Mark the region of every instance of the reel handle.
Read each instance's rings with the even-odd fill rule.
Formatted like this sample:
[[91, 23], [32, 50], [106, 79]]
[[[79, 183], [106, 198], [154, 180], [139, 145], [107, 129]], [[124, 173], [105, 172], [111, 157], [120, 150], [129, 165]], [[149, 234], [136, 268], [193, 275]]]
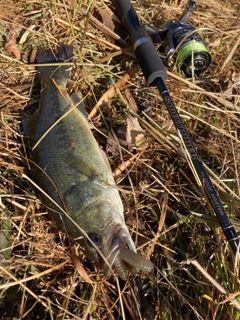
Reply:
[[147, 33], [144, 29], [140, 23], [136, 12], [131, 4], [130, 0], [112, 0], [117, 12], [117, 15], [123, 25], [127, 30], [130, 36], [132, 45], [137, 59], [146, 80], [149, 85], [153, 84], [158, 77], [162, 78], [165, 82], [167, 79], [167, 73], [159, 55], [156, 50], [152, 42], [149, 38]]
[[196, 2], [192, 0], [189, 0], [187, 4], [187, 7], [186, 8], [180, 17], [178, 21], [183, 24], [186, 24], [192, 12], [196, 11], [197, 7]]

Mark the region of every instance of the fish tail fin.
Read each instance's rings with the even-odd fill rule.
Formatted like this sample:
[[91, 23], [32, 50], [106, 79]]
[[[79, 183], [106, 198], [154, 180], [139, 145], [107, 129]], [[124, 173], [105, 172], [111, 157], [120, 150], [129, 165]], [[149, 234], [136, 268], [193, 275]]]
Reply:
[[[39, 48], [37, 52], [37, 55], [36, 60], [37, 64], [51, 64], [59, 62], [65, 62], [70, 61], [73, 57], [73, 46], [71, 45], [66, 44], [61, 46], [60, 47], [58, 51], [53, 51], [52, 49], [46, 48]], [[45, 66], [38, 66], [38, 71], [40, 80], [44, 75], [49, 74], [50, 74], [63, 77], [67, 80], [69, 76], [69, 71], [70, 66], [69, 65], [59, 66], [47, 65], [43, 65]]]

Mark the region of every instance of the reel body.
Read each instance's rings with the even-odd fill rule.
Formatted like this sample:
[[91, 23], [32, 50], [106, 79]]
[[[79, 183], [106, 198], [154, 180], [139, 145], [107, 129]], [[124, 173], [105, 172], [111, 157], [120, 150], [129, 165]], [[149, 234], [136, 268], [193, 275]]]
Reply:
[[211, 61], [211, 57], [200, 35], [196, 32], [194, 27], [188, 24], [186, 24], [192, 12], [196, 10], [196, 4], [193, 0], [189, 0], [185, 10], [178, 20], [174, 20], [168, 21], [162, 24], [159, 29], [144, 25], [144, 27], [148, 34], [152, 36], [157, 36], [158, 42], [160, 42], [159, 51], [161, 58], [166, 66], [172, 68], [176, 68], [187, 77], [191, 77], [193, 73], [198, 76], [207, 69]]
[[164, 63], [169, 67], [174, 67], [184, 73], [184, 75], [188, 77], [192, 75], [192, 71], [193, 73], [198, 76], [207, 69], [211, 61], [211, 57], [207, 50], [207, 49], [200, 36], [195, 30], [193, 26], [185, 24], [179, 21], [174, 21], [167, 22], [167, 23], [161, 27], [159, 35], [161, 40], [161, 43], [159, 49], [160, 55]]

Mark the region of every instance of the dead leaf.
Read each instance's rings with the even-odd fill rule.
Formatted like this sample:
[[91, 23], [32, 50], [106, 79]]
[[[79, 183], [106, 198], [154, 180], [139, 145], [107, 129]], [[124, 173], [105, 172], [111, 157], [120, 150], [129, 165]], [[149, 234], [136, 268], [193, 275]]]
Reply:
[[119, 142], [121, 145], [128, 146], [134, 146], [138, 145], [140, 141], [144, 139], [144, 131], [139, 124], [138, 119], [135, 117], [128, 116], [126, 120], [127, 124], [127, 125], [122, 127], [117, 130], [117, 133], [116, 133], [119, 138]]
[[[118, 143], [122, 146], [130, 148], [134, 146], [139, 146], [145, 139], [144, 135], [144, 131], [139, 124], [138, 119], [135, 117], [128, 116], [126, 120], [126, 125], [124, 125], [120, 127], [115, 130], [116, 136], [118, 139]], [[114, 137], [110, 131], [108, 134], [107, 145], [106, 147], [107, 153], [111, 153], [114, 157], [119, 155], [119, 148], [116, 142]]]
[[19, 41], [19, 44], [24, 44], [27, 40], [29, 36], [31, 33], [31, 31], [35, 29], [36, 27], [37, 26], [33, 24], [24, 32]]
[[113, 176], [117, 184], [121, 183], [123, 177], [125, 176], [126, 170], [131, 164], [132, 166], [134, 162], [133, 160], [140, 155], [137, 153], [129, 159], [120, 164], [113, 172]]
[[36, 58], [37, 50], [39, 48], [35, 47], [34, 47], [30, 55], [29, 61], [30, 63], [34, 63]]
[[71, 257], [74, 265], [79, 274], [83, 281], [84, 281], [90, 284], [93, 284], [93, 282], [88, 275], [86, 271], [80, 261], [78, 257], [74, 251], [74, 248], [71, 253]]
[[114, 137], [111, 132], [112, 131], [109, 131], [107, 140], [106, 149], [107, 153], [111, 153], [114, 157], [119, 155], [119, 149]]
[[116, 89], [121, 89], [127, 82], [130, 78], [134, 76], [137, 71], [139, 70], [139, 66], [136, 66], [131, 69], [121, 78], [105, 92], [94, 107], [90, 113], [88, 117], [89, 120], [97, 114], [99, 108], [101, 108], [104, 104], [109, 103], [109, 102], [114, 95], [115, 95], [117, 91]]
[[20, 60], [21, 57], [21, 53], [19, 49], [16, 44], [16, 41], [10, 37], [8, 36], [7, 35], [5, 44], [4, 48], [6, 52], [11, 53], [18, 59]]
[[124, 92], [124, 94], [128, 102], [134, 111], [137, 112], [139, 111], [138, 107], [135, 100], [132, 95], [130, 91], [127, 88]]
[[[127, 35], [127, 33], [121, 24], [114, 20], [113, 19], [106, 9], [102, 8], [103, 9], [99, 9], [99, 13], [101, 16], [103, 24], [112, 31], [116, 33], [118, 35], [123, 39], [126, 39]], [[109, 39], [111, 43], [115, 43], [115, 41], [108, 33], [104, 32], [104, 36], [105, 35], [107, 39]]]

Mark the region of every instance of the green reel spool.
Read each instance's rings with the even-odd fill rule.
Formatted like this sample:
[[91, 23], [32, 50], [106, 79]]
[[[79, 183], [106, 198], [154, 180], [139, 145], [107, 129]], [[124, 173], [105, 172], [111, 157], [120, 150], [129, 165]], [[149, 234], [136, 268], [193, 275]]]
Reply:
[[192, 41], [183, 45], [178, 51], [174, 65], [174, 67], [179, 69], [181, 71], [187, 76], [191, 76], [192, 72], [197, 75], [198, 75], [207, 69], [211, 61], [211, 57], [206, 47], [203, 42], [197, 41]]

